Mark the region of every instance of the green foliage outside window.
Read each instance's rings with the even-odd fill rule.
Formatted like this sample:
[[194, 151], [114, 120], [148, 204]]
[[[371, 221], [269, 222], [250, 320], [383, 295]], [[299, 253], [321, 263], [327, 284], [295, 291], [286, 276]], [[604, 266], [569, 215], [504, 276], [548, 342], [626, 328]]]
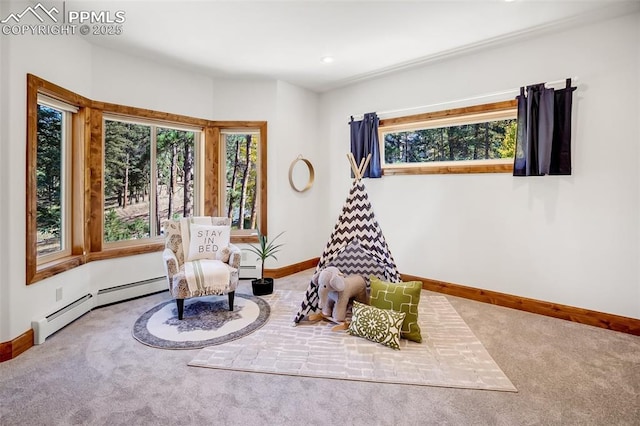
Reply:
[[194, 168], [195, 132], [166, 128], [157, 128], [156, 163], [157, 181], [156, 186], [157, 202], [156, 235], [160, 234], [161, 222], [168, 219], [192, 216], [194, 208]]
[[501, 158], [513, 158], [515, 154], [516, 141], [517, 131], [517, 124], [515, 120], [512, 120], [512, 122], [508, 127], [504, 138], [501, 145], [498, 149]]
[[[105, 120], [105, 195], [104, 241], [110, 242], [144, 238], [162, 235], [162, 222], [167, 219], [193, 215], [194, 205], [194, 158], [196, 133], [190, 131], [110, 120]], [[151, 151], [155, 150], [155, 163], [151, 164]], [[155, 211], [155, 217], [151, 218], [151, 211]]]
[[516, 120], [501, 120], [480, 123], [388, 133], [384, 134], [385, 164], [406, 163], [413, 163], [512, 158], [515, 145], [515, 136]]
[[109, 209], [105, 215], [104, 222], [104, 227], [105, 241], [109, 242], [134, 239], [138, 239], [148, 237], [148, 224], [143, 219], [137, 218], [132, 221], [125, 221], [119, 217], [115, 209]]
[[47, 106], [38, 104], [38, 110], [36, 178], [37, 182], [37, 215], [36, 219], [37, 229], [37, 254], [41, 255], [58, 251], [62, 249], [62, 200], [61, 196], [62, 174], [63, 132], [63, 112]]
[[232, 229], [257, 229], [257, 176], [258, 134], [236, 134], [230, 133], [224, 135], [226, 154], [226, 215], [232, 219]]
[[[105, 160], [104, 175], [105, 241], [108, 242], [132, 239], [136, 236], [127, 230], [137, 221], [142, 221], [146, 223], [146, 236], [149, 236], [149, 204], [147, 198], [149, 194], [151, 126], [117, 121], [105, 120]], [[116, 223], [116, 218], [124, 223], [121, 227]]]
[[[105, 209], [104, 240], [110, 242], [144, 238], [161, 235], [161, 223], [167, 219], [193, 215], [195, 196], [194, 158], [196, 133], [189, 131], [105, 119], [105, 142], [104, 205]], [[226, 215], [232, 218], [232, 229], [255, 229], [257, 225], [258, 202], [257, 197], [257, 168], [259, 135], [255, 133], [223, 133], [226, 155]], [[155, 150], [155, 163], [150, 162], [152, 150]], [[150, 217], [155, 210], [155, 218]]]

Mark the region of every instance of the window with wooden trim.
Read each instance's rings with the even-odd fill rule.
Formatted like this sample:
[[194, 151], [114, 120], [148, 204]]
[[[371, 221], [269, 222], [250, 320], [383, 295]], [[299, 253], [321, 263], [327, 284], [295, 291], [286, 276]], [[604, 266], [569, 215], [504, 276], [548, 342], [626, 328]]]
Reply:
[[36, 228], [37, 236], [36, 250], [38, 258], [38, 263], [46, 263], [70, 255], [70, 246], [71, 176], [71, 150], [72, 132], [71, 128], [72, 114], [77, 112], [77, 108], [54, 99], [43, 95], [39, 95], [37, 105], [37, 136], [36, 173]]
[[103, 231], [105, 244], [124, 243], [147, 238], [155, 238], [163, 235], [162, 224], [167, 219], [191, 216], [200, 211], [197, 190], [201, 176], [197, 168], [200, 155], [200, 137], [203, 129], [193, 128], [182, 128], [159, 122], [130, 118], [112, 117], [105, 114], [103, 123], [104, 139], [104, 218]]
[[[230, 210], [236, 224], [231, 237], [233, 243], [258, 241], [254, 227], [267, 232], [267, 123], [263, 121], [214, 121], [90, 100], [61, 87], [29, 74], [27, 85], [26, 282], [30, 284], [91, 261], [163, 250], [162, 225], [165, 218], [196, 215], [225, 216]], [[236, 170], [236, 184], [226, 183], [235, 174], [226, 172], [232, 165]], [[234, 154], [227, 156], [236, 146], [240, 147], [237, 161]]]
[[260, 135], [258, 129], [234, 130], [224, 128], [221, 132], [221, 157], [225, 159], [226, 163], [224, 184], [225, 200], [225, 215], [232, 219], [232, 229], [243, 235], [255, 233], [259, 217], [260, 197], [259, 190], [260, 186], [258, 170], [259, 146]]
[[475, 173], [490, 172], [512, 172], [516, 130], [516, 101], [508, 101], [382, 120], [379, 125], [379, 137], [383, 174]]

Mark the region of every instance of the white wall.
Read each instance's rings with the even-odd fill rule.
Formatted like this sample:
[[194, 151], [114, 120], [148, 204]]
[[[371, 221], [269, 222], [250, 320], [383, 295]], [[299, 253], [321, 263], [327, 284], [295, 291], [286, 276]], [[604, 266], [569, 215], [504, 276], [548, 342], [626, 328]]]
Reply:
[[[0, 119], [2, 154], [0, 167], [3, 174], [1, 193], [3, 208], [3, 235], [5, 242], [0, 249], [0, 256], [3, 260], [2, 270], [3, 274], [0, 286], [3, 299], [0, 305], [0, 341], [11, 340], [29, 329], [31, 320], [46, 307], [55, 308], [55, 282], [25, 285], [25, 188], [26, 140], [26, 73], [32, 73], [81, 94], [90, 93], [91, 81], [90, 69], [91, 65], [90, 46], [79, 37], [3, 36], [2, 55], [3, 78], [2, 83], [2, 113]], [[73, 294], [86, 293], [89, 286], [89, 279], [86, 268], [76, 268], [64, 282], [66, 295], [71, 298]]]
[[[325, 219], [323, 206], [327, 194], [326, 175], [320, 167], [325, 163], [326, 147], [319, 139], [318, 106], [318, 95], [290, 84], [279, 81], [277, 87], [277, 118], [275, 122], [275, 140], [268, 141], [278, 148], [269, 151], [270, 174], [269, 179], [269, 210], [277, 213], [269, 215], [270, 234], [275, 235], [280, 232], [285, 231], [281, 241], [286, 243], [286, 251], [278, 258], [282, 264], [286, 265], [320, 256], [329, 234], [322, 234], [322, 223]], [[305, 192], [297, 192], [290, 186], [288, 174], [291, 163], [300, 155], [309, 160], [318, 172], [313, 186]]]
[[401, 272], [434, 279], [626, 316], [640, 318], [639, 247], [639, 154], [638, 101], [639, 79], [638, 48], [640, 20], [638, 13], [626, 17], [536, 37], [423, 66], [329, 92], [321, 97], [323, 139], [330, 143], [329, 162], [337, 165], [336, 172], [331, 175], [329, 213], [336, 218], [350, 184], [349, 168], [344, 157], [349, 148], [348, 116], [364, 112], [391, 110], [458, 100], [511, 89], [524, 85], [579, 76], [578, 89], [574, 94], [573, 121], [573, 176], [515, 178], [506, 174], [393, 176], [365, 180], [375, 213]]
[[93, 78], [92, 92], [89, 97], [96, 100], [184, 115], [200, 118], [210, 118], [213, 111], [213, 100], [211, 96], [213, 84], [211, 77], [200, 74], [189, 72], [182, 69], [168, 67], [162, 64], [125, 54], [109, 49], [97, 46], [92, 46], [92, 53], [91, 74]]
[[281, 232], [286, 232], [277, 242], [286, 244], [277, 256], [278, 261], [271, 259], [267, 260], [266, 268], [273, 268], [292, 264], [317, 257], [322, 250], [322, 245], [318, 248], [318, 235], [310, 230], [310, 225], [316, 225], [324, 213], [318, 204], [323, 198], [322, 185], [317, 185], [308, 191], [300, 194], [291, 189], [288, 180], [289, 164], [300, 154], [311, 160], [315, 165], [324, 162], [325, 151], [318, 142], [317, 94], [282, 81], [241, 79], [235, 80], [216, 78], [214, 82], [213, 96], [214, 100], [214, 116], [216, 120], [268, 120], [268, 165], [268, 237], [274, 237]]
[[[636, 35], [636, 54], [635, 69], [640, 70], [640, 31], [638, 31]], [[637, 131], [640, 135], [640, 106], [637, 110]], [[638, 251], [637, 267], [638, 265], [638, 277], [640, 277], [640, 248]], [[638, 84], [637, 89], [637, 99], [640, 99], [640, 84]], [[640, 291], [638, 291], [637, 296], [637, 306], [640, 306]], [[638, 235], [637, 239], [640, 245], [640, 225], [638, 228]], [[640, 164], [640, 148], [638, 151], [638, 164]], [[638, 197], [640, 200], [640, 185], [638, 185]], [[636, 72], [640, 75], [640, 71]], [[640, 214], [636, 215], [640, 218]]]
[[212, 97], [214, 104], [212, 116], [216, 120], [231, 120], [268, 121], [268, 131], [271, 132], [271, 125], [276, 116], [275, 110], [276, 108], [277, 82], [273, 80], [267, 80], [215, 78], [213, 82], [213, 88]]
[[[10, 104], [7, 90], [8, 86], [8, 53], [10, 48], [8, 38], [2, 36], [0, 39], [0, 125], [0, 165], [4, 165], [5, 158], [8, 158], [9, 148], [8, 144], [1, 142], [9, 140], [9, 128], [3, 124], [8, 121], [8, 112]], [[0, 248], [0, 336], [9, 335], [9, 321], [3, 317], [2, 312], [8, 312], [9, 306], [8, 287], [5, 283], [9, 280], [8, 260], [4, 248]], [[0, 203], [0, 235], [7, 235], [9, 212], [9, 204], [5, 202]], [[0, 167], [0, 195], [8, 194], [9, 178], [8, 170], [4, 167]], [[6, 16], [8, 3], [4, 2], [0, 2], [0, 16]]]
[[[317, 133], [314, 129], [318, 97], [309, 91], [275, 81], [225, 80], [216, 79], [85, 43], [80, 37], [14, 37], [9, 40], [3, 36], [1, 45], [0, 88], [2, 95], [0, 102], [0, 158], [2, 231], [9, 243], [0, 247], [0, 342], [9, 341], [28, 330], [33, 320], [53, 312], [86, 293], [113, 286], [158, 277], [164, 274], [159, 252], [90, 263], [29, 286], [25, 286], [25, 202], [26, 74], [31, 73], [92, 99], [208, 119], [225, 120], [268, 120], [269, 221], [271, 231], [287, 230], [287, 243], [278, 259], [269, 263], [268, 267], [279, 267], [317, 257], [318, 248], [301, 240], [308, 223], [318, 223], [321, 212], [306, 207], [318, 204], [319, 191], [307, 194], [305, 198], [292, 200], [286, 176], [291, 155], [286, 153], [309, 151], [318, 157], [323, 154], [316, 151]], [[301, 124], [295, 125], [280, 125], [277, 121], [291, 119]], [[57, 287], [63, 287], [63, 300], [55, 301]], [[300, 216], [301, 211], [308, 217], [306, 222]], [[302, 149], [305, 144], [311, 145], [311, 150]]]
[[[272, 178], [275, 169], [272, 155], [279, 147], [276, 142], [276, 133], [275, 126], [277, 102], [277, 82], [273, 80], [214, 78], [213, 96], [214, 104], [213, 116], [216, 120], [227, 121], [243, 120], [256, 121], [267, 121], [267, 165], [268, 233], [272, 237], [273, 224], [272, 219], [278, 214], [272, 209], [274, 185]], [[265, 267], [270, 268], [274, 266], [274, 261], [270, 259]], [[237, 244], [242, 249], [246, 248], [246, 244]], [[254, 256], [247, 253], [248, 256]]]

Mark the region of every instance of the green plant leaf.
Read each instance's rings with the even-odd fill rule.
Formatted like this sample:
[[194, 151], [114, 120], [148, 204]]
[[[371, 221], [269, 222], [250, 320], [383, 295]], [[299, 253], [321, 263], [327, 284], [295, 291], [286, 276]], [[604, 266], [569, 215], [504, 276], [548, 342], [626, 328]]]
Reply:
[[279, 234], [274, 238], [270, 242], [267, 236], [262, 234], [258, 228], [258, 239], [259, 245], [249, 244], [248, 243], [249, 247], [244, 249], [250, 252], [257, 255], [256, 260], [261, 260], [261, 280], [264, 280], [264, 266], [265, 260], [271, 257], [277, 260], [275, 254], [279, 252], [284, 245], [283, 243], [279, 244], [274, 244], [277, 239], [284, 233], [284, 231]]
[[276, 240], [284, 233], [284, 231], [279, 234], [274, 238], [270, 242], [267, 236], [262, 234], [258, 228], [258, 235], [259, 245], [251, 244], [247, 244], [250, 246], [244, 250], [246, 250], [258, 256], [257, 259], [264, 261], [269, 258], [273, 258], [277, 260], [275, 254], [279, 252], [284, 245], [284, 243], [274, 244]]

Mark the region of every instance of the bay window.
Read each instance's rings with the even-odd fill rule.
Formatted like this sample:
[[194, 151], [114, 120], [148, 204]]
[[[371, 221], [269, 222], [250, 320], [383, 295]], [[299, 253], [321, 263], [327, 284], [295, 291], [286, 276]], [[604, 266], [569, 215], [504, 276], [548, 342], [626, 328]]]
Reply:
[[213, 121], [180, 115], [90, 100], [61, 87], [29, 74], [27, 78], [26, 283], [30, 284], [90, 261], [160, 251], [164, 248], [162, 225], [166, 219], [200, 215], [229, 216], [233, 222], [231, 242], [257, 242], [257, 229], [267, 233], [267, 144], [267, 123], [263, 121]]

